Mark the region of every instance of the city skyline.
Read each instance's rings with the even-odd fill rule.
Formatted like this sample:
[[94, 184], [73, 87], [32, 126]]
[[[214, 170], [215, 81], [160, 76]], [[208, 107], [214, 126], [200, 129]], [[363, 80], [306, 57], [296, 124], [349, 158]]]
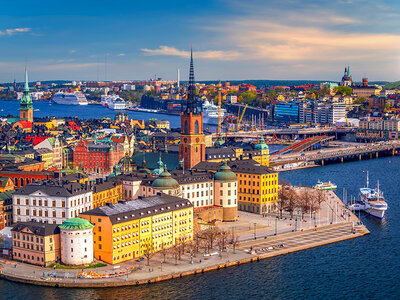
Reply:
[[188, 78], [187, 62], [190, 54], [190, 44], [193, 43], [196, 73], [196, 80], [244, 80], [248, 79], [285, 80], [330, 80], [339, 81], [345, 66], [350, 65], [354, 81], [360, 81], [364, 75], [372, 80], [396, 81], [400, 76], [399, 67], [400, 34], [398, 30], [400, 10], [399, 4], [393, 1], [344, 0], [334, 1], [287, 1], [276, 3], [269, 1], [254, 1], [244, 4], [238, 1], [207, 1], [200, 4], [177, 1], [172, 3], [156, 2], [150, 8], [147, 4], [122, 1], [111, 7], [106, 1], [79, 3], [72, 0], [68, 7], [48, 1], [42, 1], [40, 6], [26, 1], [16, 4], [10, 2], [1, 14], [0, 27], [0, 82], [23, 81], [25, 57], [28, 61], [30, 80], [124, 80], [147, 79], [155, 76], [167, 79], [176, 79], [176, 70], [180, 67], [182, 80]]

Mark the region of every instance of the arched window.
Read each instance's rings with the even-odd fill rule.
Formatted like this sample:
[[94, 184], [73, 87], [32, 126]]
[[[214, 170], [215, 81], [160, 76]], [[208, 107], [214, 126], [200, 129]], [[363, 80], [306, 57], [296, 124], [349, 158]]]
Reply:
[[24, 182], [23, 178], [20, 178], [20, 185], [21, 187], [24, 186]]
[[26, 184], [29, 184], [29, 178], [26, 178]]
[[186, 119], [184, 127], [184, 133], [187, 134], [189, 133], [188, 125], [188, 121]]
[[199, 134], [199, 124], [197, 120], [196, 119], [195, 126], [195, 134]]
[[14, 179], [15, 183], [15, 186], [18, 186], [18, 178], [16, 178]]

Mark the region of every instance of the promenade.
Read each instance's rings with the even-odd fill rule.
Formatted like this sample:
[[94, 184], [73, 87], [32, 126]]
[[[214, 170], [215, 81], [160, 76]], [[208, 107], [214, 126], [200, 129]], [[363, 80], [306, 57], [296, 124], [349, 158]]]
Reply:
[[[157, 254], [151, 258], [149, 267], [146, 264], [146, 260], [125, 262], [115, 266], [110, 265], [96, 269], [86, 269], [85, 273], [92, 271], [99, 274], [109, 274], [124, 273], [124, 275], [111, 278], [85, 279], [76, 277], [83, 270], [77, 269], [54, 270], [22, 263], [2, 260], [0, 264], [0, 278], [18, 282], [51, 287], [76, 287], [80, 288], [95, 287], [110, 287], [147, 284], [213, 271], [248, 263], [254, 263], [264, 259], [359, 237], [369, 233], [366, 227], [360, 223], [357, 217], [346, 209], [341, 201], [333, 192], [329, 191], [327, 200], [317, 221], [311, 217], [308, 222], [304, 222], [300, 227], [294, 227], [293, 220], [285, 217], [280, 220], [277, 230], [272, 224], [279, 220], [272, 222], [271, 218], [242, 213], [239, 222], [230, 224], [228, 223], [221, 225], [227, 230], [234, 230], [240, 238], [240, 242], [234, 251], [232, 245], [228, 245], [226, 251], [220, 252], [216, 249], [210, 251], [210, 255], [205, 256], [202, 252], [193, 257], [188, 254], [182, 256], [180, 261], [168, 255], [164, 263], [164, 258], [161, 254]], [[258, 220], [258, 232], [254, 225], [253, 220]], [[231, 225], [235, 224], [235, 228]]]

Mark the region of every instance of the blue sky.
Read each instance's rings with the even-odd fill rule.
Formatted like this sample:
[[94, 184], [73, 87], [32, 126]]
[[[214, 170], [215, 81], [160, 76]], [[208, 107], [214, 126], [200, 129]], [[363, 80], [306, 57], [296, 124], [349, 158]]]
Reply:
[[372, 80], [386, 80], [391, 81], [400, 80], [400, 2], [393, 0], [382, 1], [358, 0], [305, 1], [285, 0], [276, 1], [260, 0], [248, 1], [230, 0], [208, 1], [74, 1], [29, 1], [25, 0], [4, 2], [0, 11], [0, 82], [22, 80], [25, 57], [28, 61], [30, 80], [66, 79], [87, 80], [116, 80], [147, 79], [156, 75], [165, 79], [176, 79], [176, 68], [181, 68], [181, 78], [186, 79], [188, 72], [188, 54], [192, 42], [194, 51], [196, 80], [293, 79], [339, 80], [346, 65], [350, 65], [354, 79], [360, 81], [364, 74]]

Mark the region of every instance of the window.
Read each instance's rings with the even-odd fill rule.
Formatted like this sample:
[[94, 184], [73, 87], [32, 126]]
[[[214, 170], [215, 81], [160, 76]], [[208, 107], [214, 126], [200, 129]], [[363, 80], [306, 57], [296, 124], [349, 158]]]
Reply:
[[71, 248], [71, 252], [73, 252], [73, 248]]
[[[102, 237], [100, 235], [98, 238], [98, 241], [101, 241], [102, 239]], [[86, 239], [85, 242], [86, 244]]]
[[196, 120], [195, 125], [195, 134], [199, 134], [199, 124], [198, 120]]
[[100, 244], [98, 245], [99, 249], [102, 249], [102, 245]]
[[188, 126], [188, 122], [189, 121], [185, 120], [184, 129], [184, 134], [188, 134], [189, 132]]
[[100, 225], [98, 228], [99, 233], [100, 232], [102, 231], [102, 230]]

